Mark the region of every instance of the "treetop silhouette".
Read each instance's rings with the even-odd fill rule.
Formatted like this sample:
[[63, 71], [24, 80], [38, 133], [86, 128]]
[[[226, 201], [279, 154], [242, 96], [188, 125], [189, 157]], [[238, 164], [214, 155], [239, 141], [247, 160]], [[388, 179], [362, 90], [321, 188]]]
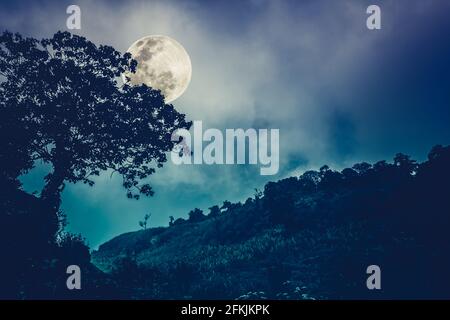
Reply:
[[137, 63], [129, 53], [121, 54], [110, 46], [97, 46], [86, 38], [65, 32], [57, 32], [52, 38], [39, 40], [5, 32], [0, 36], [0, 127], [2, 151], [0, 161], [3, 168], [2, 179], [17, 182], [17, 177], [31, 169], [37, 159], [52, 165], [53, 171], [45, 177], [45, 186], [41, 192], [41, 198], [49, 200], [58, 208], [61, 192], [66, 182], [82, 182], [93, 186], [92, 178], [107, 170], [121, 174], [128, 197], [138, 199], [140, 195], [153, 195], [150, 184], [142, 182], [167, 160], [165, 153], [172, 149], [175, 142], [170, 141], [173, 130], [181, 128], [189, 129], [191, 123], [185, 120], [185, 115], [176, 111], [172, 105], [166, 104], [160, 91], [144, 86], [130, 86], [121, 82], [120, 77], [125, 72], [135, 72]]

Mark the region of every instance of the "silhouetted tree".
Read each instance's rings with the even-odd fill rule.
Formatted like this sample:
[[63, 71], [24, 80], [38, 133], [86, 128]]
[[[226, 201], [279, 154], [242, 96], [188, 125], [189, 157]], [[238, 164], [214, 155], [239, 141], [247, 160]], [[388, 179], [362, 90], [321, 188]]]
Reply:
[[342, 181], [343, 177], [342, 174], [336, 171], [331, 170], [326, 164], [325, 166], [321, 167], [320, 170], [321, 177], [320, 186], [323, 190], [330, 191], [336, 191]]
[[260, 200], [263, 196], [264, 195], [262, 191], [256, 188], [254, 190], [254, 197], [255, 201], [256, 201]]
[[358, 174], [357, 173], [354, 169], [348, 168], [346, 168], [341, 171], [343, 172], [341, 172], [345, 179], [350, 180], [354, 179], [356, 178]]
[[316, 191], [316, 188], [321, 179], [321, 176], [319, 172], [313, 170], [309, 170], [305, 172], [299, 177], [299, 183], [302, 187], [302, 191], [307, 192], [312, 192]]
[[219, 207], [216, 205], [213, 206], [208, 209], [210, 210], [208, 216], [209, 217], [215, 217], [219, 216], [221, 212]]
[[417, 169], [417, 164], [416, 160], [414, 160], [410, 159], [410, 156], [401, 153], [397, 153], [395, 157], [394, 158], [394, 165], [405, 173], [409, 175], [414, 173]]
[[269, 182], [265, 185], [264, 190], [263, 204], [269, 215], [270, 222], [274, 224], [280, 224], [286, 227], [293, 226], [294, 214], [295, 209], [294, 200], [295, 191], [297, 190], [298, 180], [296, 177], [291, 177], [275, 182]]
[[206, 217], [203, 213], [203, 211], [197, 208], [195, 208], [189, 212], [189, 221], [192, 222], [196, 222], [203, 221]]
[[0, 38], [0, 75], [5, 79], [0, 86], [0, 96], [2, 147], [7, 146], [13, 153], [1, 157], [2, 165], [12, 157], [17, 157], [17, 161], [8, 168], [9, 174], [1, 174], [10, 179], [31, 168], [34, 161], [39, 160], [52, 165], [53, 171], [45, 177], [45, 185], [41, 193], [41, 198], [48, 200], [55, 209], [59, 206], [60, 194], [66, 182], [94, 184], [92, 178], [107, 170], [121, 174], [128, 197], [138, 199], [140, 194], [152, 195], [153, 191], [148, 183], [138, 184], [166, 162], [166, 152], [171, 150], [175, 144], [171, 140], [171, 134], [175, 129], [191, 127], [183, 114], [178, 113], [171, 105], [166, 104], [161, 93], [144, 85], [138, 86], [121, 85], [119, 78], [125, 72], [135, 72], [137, 62], [127, 53], [122, 55], [110, 46], [98, 46], [83, 37], [60, 31], [49, 39], [38, 40], [4, 32]]
[[180, 218], [176, 219], [173, 223], [173, 226], [179, 225], [183, 224], [187, 222], [186, 220], [182, 218]]
[[445, 154], [450, 148], [449, 146], [445, 147], [444, 147], [441, 145], [435, 145], [431, 150], [428, 155], [428, 160], [431, 161], [435, 160], [439, 158]]
[[220, 208], [221, 210], [225, 211], [229, 209], [232, 205], [232, 203], [230, 201], [226, 200], [225, 200]]
[[151, 216], [151, 214], [147, 214], [143, 217], [145, 218], [141, 221], [139, 221], [139, 226], [143, 228], [145, 231], [147, 228], [148, 221]]
[[362, 162], [360, 163], [354, 164], [352, 168], [360, 175], [363, 175], [368, 172], [368, 170], [372, 168], [372, 165], [366, 162]]
[[169, 216], [169, 226], [173, 226], [174, 224], [174, 220], [175, 220], [173, 216]]
[[319, 173], [320, 172], [322, 176], [328, 171], [330, 170], [330, 169], [328, 165], [324, 165], [319, 169]]
[[90, 254], [88, 245], [86, 243], [86, 239], [79, 234], [66, 233], [62, 234], [58, 240], [58, 246], [61, 252], [61, 257], [64, 262], [69, 262], [76, 263], [84, 266], [90, 262]]
[[390, 167], [390, 164], [389, 164], [384, 160], [376, 162], [373, 166], [373, 169], [377, 172], [381, 172], [385, 170]]
[[[0, 183], [14, 184], [18, 187], [17, 177], [32, 168], [34, 159], [33, 156], [33, 144], [37, 138], [36, 135], [39, 125], [38, 121], [33, 122], [29, 121], [30, 115], [30, 108], [32, 103], [26, 93], [33, 89], [34, 84], [30, 81], [26, 82], [26, 78], [31, 76], [44, 55], [41, 51], [34, 47], [36, 40], [30, 39], [24, 39], [20, 36], [5, 32], [0, 37], [0, 150]], [[21, 95], [22, 91], [25, 95]]]

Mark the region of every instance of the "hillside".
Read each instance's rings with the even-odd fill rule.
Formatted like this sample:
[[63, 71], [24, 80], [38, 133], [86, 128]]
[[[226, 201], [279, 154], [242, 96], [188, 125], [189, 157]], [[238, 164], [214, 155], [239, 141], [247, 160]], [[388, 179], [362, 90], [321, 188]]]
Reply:
[[[450, 147], [435, 146], [426, 161], [420, 164], [399, 153], [392, 163], [381, 161], [375, 164], [359, 163], [338, 173], [325, 166], [318, 171], [308, 171], [301, 176], [268, 183], [262, 192], [257, 192], [243, 204], [225, 201], [221, 208], [213, 206], [207, 216], [196, 208], [189, 213], [190, 220], [178, 219], [165, 228], [156, 228], [123, 234], [105, 243], [92, 253], [92, 262], [113, 278], [122, 294], [127, 297], [159, 299], [170, 298], [239, 298], [243, 299], [262, 298], [291, 299], [330, 298], [450, 298], [448, 267], [450, 260], [447, 254], [450, 244], [450, 237], [447, 231], [450, 225], [450, 205], [448, 196], [450, 189]], [[366, 288], [366, 267], [374, 263], [382, 268], [382, 291], [371, 291]]]

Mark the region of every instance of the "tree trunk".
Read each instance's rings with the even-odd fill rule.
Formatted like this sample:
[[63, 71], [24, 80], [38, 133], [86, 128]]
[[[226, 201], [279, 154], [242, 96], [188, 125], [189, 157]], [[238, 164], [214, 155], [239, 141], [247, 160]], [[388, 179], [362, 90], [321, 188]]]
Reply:
[[66, 178], [66, 172], [61, 166], [55, 165], [54, 172], [49, 175], [47, 179], [47, 182], [42, 191], [40, 197], [50, 205], [55, 211], [59, 210], [61, 194], [64, 188], [64, 181]]

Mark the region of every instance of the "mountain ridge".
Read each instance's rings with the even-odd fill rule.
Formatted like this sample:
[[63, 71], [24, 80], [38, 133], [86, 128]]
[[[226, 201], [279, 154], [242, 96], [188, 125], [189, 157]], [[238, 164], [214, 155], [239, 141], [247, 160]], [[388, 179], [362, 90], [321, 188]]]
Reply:
[[[267, 183], [262, 192], [256, 191], [254, 196], [241, 203], [224, 202], [221, 208], [213, 206], [207, 216], [199, 209], [189, 211], [189, 220], [177, 219], [168, 227], [161, 227], [122, 234], [101, 245], [92, 255], [92, 262], [102, 270], [123, 281], [134, 298], [192, 298], [259, 298], [263, 297], [292, 299], [313, 298], [356, 298], [435, 297], [448, 292], [443, 284], [450, 283], [447, 275], [432, 269], [432, 260], [444, 266], [450, 265], [445, 253], [450, 243], [446, 231], [449, 226], [449, 204], [445, 194], [450, 188], [449, 180], [450, 147], [437, 146], [429, 153], [428, 160], [419, 164], [404, 154], [397, 154], [392, 163], [381, 161], [374, 164], [360, 163], [339, 172], [324, 166], [318, 171], [307, 171], [303, 175]], [[386, 269], [384, 276], [387, 289], [376, 292], [367, 290], [365, 283], [367, 265], [379, 264]], [[415, 273], [424, 279], [415, 284], [408, 279]], [[135, 270], [133, 275], [125, 270]]]

